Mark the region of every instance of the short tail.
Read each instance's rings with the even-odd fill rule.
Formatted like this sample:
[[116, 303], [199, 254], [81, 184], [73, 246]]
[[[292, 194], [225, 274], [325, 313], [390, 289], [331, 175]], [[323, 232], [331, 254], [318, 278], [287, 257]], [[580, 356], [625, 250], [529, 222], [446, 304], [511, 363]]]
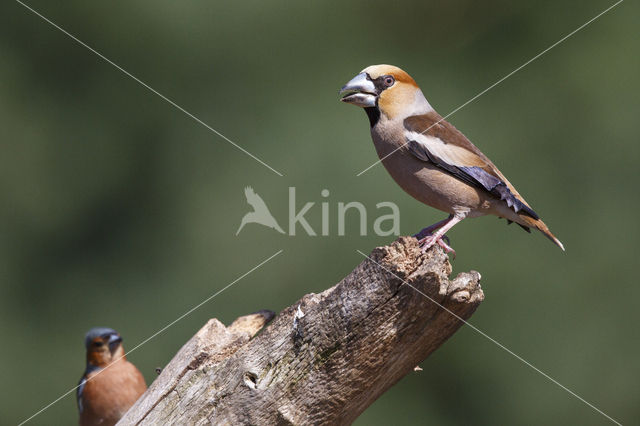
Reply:
[[535, 219], [529, 216], [525, 215], [519, 215], [519, 216], [523, 223], [522, 225], [527, 227], [536, 229], [543, 233], [546, 237], [559, 247], [564, 251], [566, 251], [561, 241], [553, 235], [549, 229], [543, 221], [539, 219]]

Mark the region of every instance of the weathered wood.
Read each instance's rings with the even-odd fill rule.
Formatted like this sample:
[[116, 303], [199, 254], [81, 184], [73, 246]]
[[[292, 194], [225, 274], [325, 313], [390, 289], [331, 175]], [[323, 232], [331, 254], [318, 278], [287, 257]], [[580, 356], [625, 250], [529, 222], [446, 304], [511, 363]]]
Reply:
[[440, 247], [422, 254], [414, 238], [403, 237], [389, 246], [378, 248], [338, 284], [319, 294], [309, 294], [284, 310], [261, 334], [251, 338], [268, 319], [268, 315], [259, 313], [251, 317], [257, 322], [243, 329], [238, 324], [250, 322], [245, 316], [227, 328], [215, 319], [210, 320], [179, 352], [147, 391], [118, 425], [197, 424], [349, 424], [375, 400], [454, 334], [463, 323], [439, 304], [464, 319], [469, 318], [484, 298], [479, 282], [480, 276], [477, 272], [462, 273], [449, 282], [451, 267]]

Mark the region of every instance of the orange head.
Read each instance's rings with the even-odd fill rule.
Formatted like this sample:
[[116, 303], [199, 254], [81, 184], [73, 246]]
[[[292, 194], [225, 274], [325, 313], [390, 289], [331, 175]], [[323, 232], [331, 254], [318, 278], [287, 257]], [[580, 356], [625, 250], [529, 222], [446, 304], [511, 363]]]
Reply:
[[[403, 119], [411, 115], [428, 113], [432, 109], [413, 78], [403, 70], [395, 66], [382, 64], [367, 67], [345, 85], [339, 93], [343, 95], [341, 101], [365, 108], [370, 118], [374, 115], [382, 115], [388, 119]], [[372, 126], [376, 124], [372, 120]]]

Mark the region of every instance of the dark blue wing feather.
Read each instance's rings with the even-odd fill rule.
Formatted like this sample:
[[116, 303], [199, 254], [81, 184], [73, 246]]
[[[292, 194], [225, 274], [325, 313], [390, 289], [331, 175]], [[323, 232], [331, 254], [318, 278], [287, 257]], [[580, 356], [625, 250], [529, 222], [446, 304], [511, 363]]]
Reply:
[[537, 220], [539, 217], [533, 210], [518, 199], [513, 194], [502, 180], [486, 171], [482, 167], [472, 166], [473, 167], [451, 165], [430, 153], [428, 149], [422, 144], [413, 140], [409, 140], [408, 145], [410, 152], [419, 159], [429, 162], [439, 167], [469, 185], [484, 189], [493, 195], [505, 201], [509, 207], [513, 209], [516, 213], [522, 212]]

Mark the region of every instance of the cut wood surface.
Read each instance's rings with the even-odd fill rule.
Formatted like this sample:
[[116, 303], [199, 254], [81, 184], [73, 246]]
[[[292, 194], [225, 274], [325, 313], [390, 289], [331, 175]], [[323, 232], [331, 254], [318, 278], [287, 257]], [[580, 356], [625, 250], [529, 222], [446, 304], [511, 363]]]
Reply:
[[338, 284], [319, 294], [309, 294], [282, 311], [272, 323], [258, 333], [274, 314], [267, 311], [241, 317], [228, 327], [213, 318], [182, 347], [145, 393], [118, 424], [122, 425], [197, 424], [250, 424], [254, 425], [349, 424], [381, 395], [443, 344], [463, 324], [456, 316], [467, 320], [485, 297], [479, 285], [480, 275], [476, 272], [462, 273], [450, 281], [451, 266], [445, 253], [438, 246], [422, 254], [414, 238], [402, 237], [390, 245], [377, 248]]

